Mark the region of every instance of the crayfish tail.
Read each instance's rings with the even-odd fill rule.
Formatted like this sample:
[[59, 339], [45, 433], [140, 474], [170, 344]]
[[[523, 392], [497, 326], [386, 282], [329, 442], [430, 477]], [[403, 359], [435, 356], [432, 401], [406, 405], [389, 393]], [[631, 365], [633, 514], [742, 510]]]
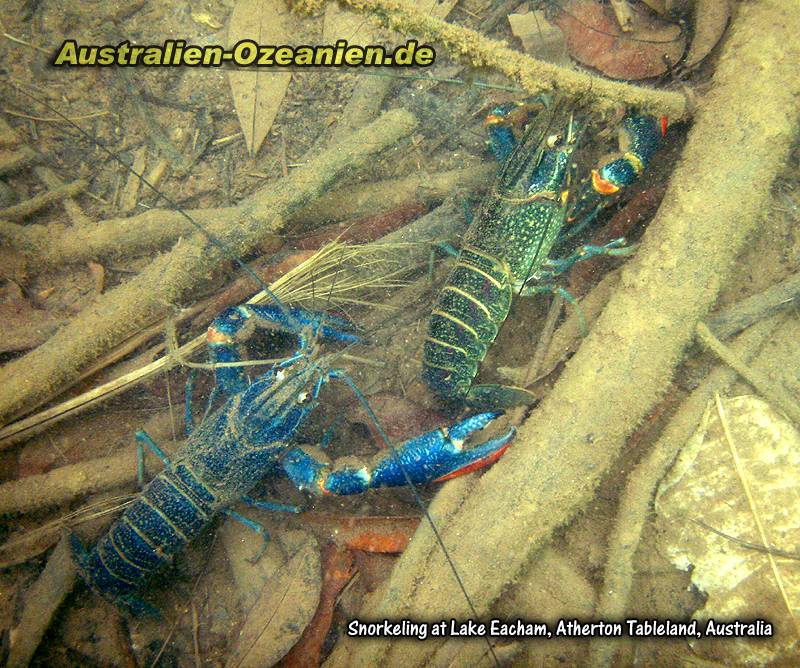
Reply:
[[161, 620], [161, 614], [159, 610], [145, 601], [132, 594], [116, 595], [107, 590], [102, 589], [96, 580], [97, 566], [93, 562], [92, 553], [88, 551], [75, 533], [70, 533], [70, 543], [72, 555], [78, 574], [91, 590], [99, 594], [105, 599], [136, 617], [149, 617]]

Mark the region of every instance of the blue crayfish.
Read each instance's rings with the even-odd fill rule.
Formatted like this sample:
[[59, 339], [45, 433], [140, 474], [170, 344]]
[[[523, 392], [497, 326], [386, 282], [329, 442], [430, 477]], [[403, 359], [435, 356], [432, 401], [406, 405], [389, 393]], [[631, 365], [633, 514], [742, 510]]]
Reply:
[[556, 101], [539, 114], [520, 132], [521, 119], [528, 120], [528, 106], [506, 105], [496, 108], [487, 119], [490, 147], [502, 166], [493, 189], [482, 201], [480, 210], [467, 231], [454, 266], [433, 308], [424, 345], [423, 379], [435, 395], [444, 400], [505, 406], [526, 402], [529, 394], [520, 388], [491, 385], [471, 386], [479, 366], [509, 312], [513, 294], [527, 295], [555, 291], [574, 304], [572, 296], [552, 281], [577, 261], [602, 254], [616, 255], [628, 252], [624, 239], [617, 239], [604, 246], [581, 246], [564, 258], [551, 258], [551, 252], [586, 226], [622, 187], [632, 184], [645, 169], [661, 143], [665, 125], [652, 116], [629, 115], [622, 121], [620, 145], [622, 155], [592, 172], [590, 185], [583, 187], [576, 198], [570, 197], [572, 174], [571, 163], [580, 129], [563, 101]]
[[[283, 472], [298, 488], [317, 494], [350, 495], [374, 488], [443, 480], [493, 462], [504, 452], [515, 430], [466, 450], [463, 441], [500, 415], [491, 411], [466, 418], [448, 429], [442, 428], [419, 436], [377, 457], [373, 464], [332, 466], [321, 452], [291, 444], [295, 434], [317, 405], [322, 387], [332, 379], [340, 379], [363, 399], [348, 375], [330, 364], [336, 355], [320, 353], [321, 338], [349, 343], [359, 341], [346, 320], [278, 304], [263, 306], [246, 305], [227, 309], [212, 324], [207, 333], [211, 360], [217, 364], [215, 393], [228, 398], [196, 428], [191, 427], [190, 390], [187, 386], [187, 440], [171, 462], [145, 432], [137, 432], [137, 439], [151, 448], [164, 461], [165, 469], [150, 482], [99, 542], [88, 552], [73, 535], [73, 553], [82, 578], [99, 594], [135, 614], [154, 614], [158, 612], [137, 595], [149, 576], [169, 562], [172, 556], [200, 534], [216, 514], [227, 514], [268, 538], [263, 528], [227, 507], [239, 499], [252, 506], [273, 509], [277, 506], [245, 496], [263, 476]], [[238, 363], [243, 358], [238, 340], [254, 326], [278, 325], [296, 334], [299, 346], [294, 354], [251, 381]]]

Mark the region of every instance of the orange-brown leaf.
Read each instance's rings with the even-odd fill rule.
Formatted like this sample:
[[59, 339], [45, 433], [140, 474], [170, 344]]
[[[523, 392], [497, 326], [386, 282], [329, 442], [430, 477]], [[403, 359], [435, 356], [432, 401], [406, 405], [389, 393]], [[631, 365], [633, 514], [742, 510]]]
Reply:
[[663, 20], [643, 9], [633, 14], [633, 23], [630, 31], [622, 32], [610, 7], [591, 0], [570, 0], [554, 20], [563, 33], [571, 56], [582, 64], [590, 66], [613, 78], [635, 80], [658, 76], [665, 73], [670, 64], [676, 64], [684, 52], [685, 40], [678, 25]]

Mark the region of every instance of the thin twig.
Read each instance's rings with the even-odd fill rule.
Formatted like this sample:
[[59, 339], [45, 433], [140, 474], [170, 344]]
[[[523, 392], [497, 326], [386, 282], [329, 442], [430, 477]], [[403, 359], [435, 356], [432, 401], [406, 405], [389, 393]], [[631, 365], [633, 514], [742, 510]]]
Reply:
[[726, 346], [716, 338], [704, 323], [699, 322], [696, 329], [697, 336], [704, 345], [738, 373], [745, 380], [765, 398], [787, 414], [791, 420], [800, 425], [800, 407], [782, 385], [769, 379], [766, 375], [748, 366]]
[[4, 25], [0, 22], [0, 35], [1, 35], [10, 41], [27, 47], [35, 50], [49, 56], [52, 54], [45, 49], [20, 38], [16, 37], [5, 31]]
[[764, 553], [768, 553], [778, 557], [795, 560], [800, 560], [800, 552], [786, 551], [771, 545], [768, 547], [746, 541], [726, 533], [702, 521], [695, 518], [690, 518], [692, 522], [720, 536], [745, 548]]
[[[9, 115], [26, 119], [38, 122], [63, 123], [63, 119], [56, 117], [44, 117], [27, 114], [7, 108], [3, 108], [3, 112]], [[99, 111], [83, 115], [71, 116], [70, 119], [74, 121], [86, 120], [107, 115], [111, 112], [105, 111]]]
[[194, 651], [195, 667], [198, 668], [202, 668], [202, 660], [200, 651], [199, 636], [199, 617], [197, 607], [193, 599], [191, 601], [192, 623], [192, 634]]
[[551, 342], [555, 328], [562, 311], [564, 303], [564, 297], [560, 294], [556, 294], [552, 301], [538, 340], [537, 347], [531, 360], [530, 364], [525, 367], [526, 372], [522, 380], [521, 387], [527, 387], [537, 376], [544, 360]]

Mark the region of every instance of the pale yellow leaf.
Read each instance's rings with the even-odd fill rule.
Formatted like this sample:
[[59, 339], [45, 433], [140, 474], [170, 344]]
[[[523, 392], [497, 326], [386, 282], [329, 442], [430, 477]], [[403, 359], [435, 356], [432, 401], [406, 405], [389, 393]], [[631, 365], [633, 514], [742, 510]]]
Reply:
[[[272, 126], [291, 79], [291, 72], [276, 72], [272, 68], [256, 67], [241, 68], [233, 67], [227, 71], [236, 110], [249, 152], [255, 155]], [[283, 0], [239, 0], [231, 13], [228, 30], [228, 44], [231, 48], [241, 40], [250, 39], [261, 45], [284, 45], [293, 43], [289, 11]]]
[[797, 645], [796, 616], [800, 610], [800, 569], [797, 561], [775, 556], [772, 562], [764, 552], [752, 547], [769, 547], [795, 554], [800, 543], [800, 498], [797, 485], [800, 466], [800, 433], [795, 425], [759, 397], [745, 396], [720, 400], [719, 407], [712, 401], [703, 423], [683, 448], [669, 475], [660, 484], [655, 506], [658, 517], [658, 539], [662, 551], [676, 567], [689, 572], [693, 586], [705, 594], [703, 606], [692, 617], [701, 621], [700, 630], [705, 631], [707, 620], [769, 620], [774, 627], [773, 638], [704, 637], [698, 640], [688, 639], [696, 656], [719, 665], [736, 666], [797, 665]]
[[566, 50], [563, 35], [559, 29], [547, 20], [543, 11], [536, 10], [520, 14], [508, 14], [508, 19], [512, 32], [521, 42], [525, 53], [549, 62], [561, 64], [567, 63], [569, 59]]

